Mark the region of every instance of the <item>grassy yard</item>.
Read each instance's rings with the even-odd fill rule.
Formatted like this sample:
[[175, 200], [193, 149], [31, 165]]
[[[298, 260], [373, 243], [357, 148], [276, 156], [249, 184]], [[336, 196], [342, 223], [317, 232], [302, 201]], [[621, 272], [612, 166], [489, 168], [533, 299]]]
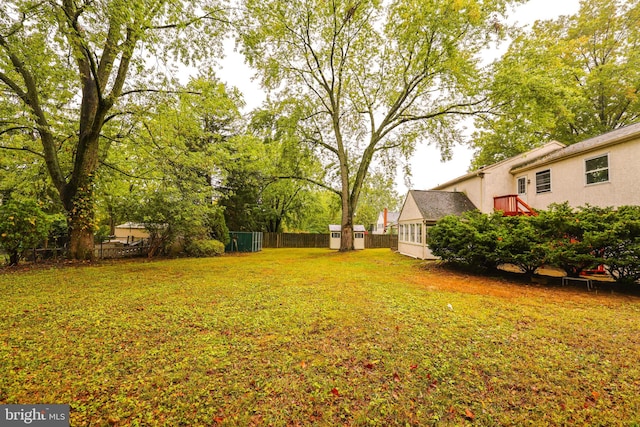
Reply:
[[344, 254], [323, 250], [283, 249], [220, 258], [122, 262], [0, 274], [0, 403], [71, 403], [71, 426], [350, 425], [573, 425], [640, 426], [640, 299], [636, 297], [511, 283], [506, 280], [450, 273], [381, 249]]

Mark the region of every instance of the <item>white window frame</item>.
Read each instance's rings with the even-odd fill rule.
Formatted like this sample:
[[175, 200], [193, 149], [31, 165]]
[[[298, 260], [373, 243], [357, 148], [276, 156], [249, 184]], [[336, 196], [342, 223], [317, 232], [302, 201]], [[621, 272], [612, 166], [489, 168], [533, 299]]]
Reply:
[[[605, 153], [585, 159], [584, 163], [585, 173], [585, 185], [595, 185], [610, 182], [610, 170], [609, 157], [609, 153]], [[603, 157], [606, 157], [607, 162], [607, 166], [604, 168], [589, 170], [587, 168], [587, 161], [598, 159]], [[598, 172], [605, 170], [607, 171], [607, 179], [602, 181], [593, 182], [589, 183], [589, 178], [588, 180], [589, 175]]]
[[416, 226], [416, 243], [422, 244], [423, 243], [422, 236], [422, 227], [420, 223], [417, 223]]
[[[527, 192], [527, 178], [528, 177], [524, 176], [522, 177], [518, 177], [516, 182], [517, 184], [517, 194], [520, 195], [525, 195]], [[522, 190], [524, 191], [521, 191], [521, 182], [522, 184]]]
[[[552, 191], [552, 180], [551, 169], [546, 169], [535, 173], [536, 185], [536, 194], [541, 194], [548, 193]], [[547, 172], [549, 177], [548, 180], [548, 189], [544, 189], [542, 190], [540, 189], [541, 185], [539, 182], [539, 176], [543, 174]], [[547, 188], [547, 185], [544, 185], [545, 188]]]

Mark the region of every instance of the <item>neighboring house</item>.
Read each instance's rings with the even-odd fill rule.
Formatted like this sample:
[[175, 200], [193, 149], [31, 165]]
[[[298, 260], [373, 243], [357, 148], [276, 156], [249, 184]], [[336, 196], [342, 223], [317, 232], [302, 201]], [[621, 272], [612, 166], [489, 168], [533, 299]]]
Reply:
[[399, 215], [399, 212], [389, 212], [386, 207], [379, 215], [377, 220], [373, 227], [372, 234], [393, 234], [393, 232], [397, 230], [397, 223]]
[[124, 244], [128, 244], [145, 239], [149, 239], [149, 233], [146, 228], [144, 224], [129, 222], [116, 226], [114, 232], [114, 238], [110, 241], [116, 241]]
[[429, 191], [411, 190], [407, 195], [398, 219], [398, 252], [405, 255], [421, 259], [435, 259], [427, 245], [426, 241], [430, 227], [443, 217], [450, 214], [460, 215], [465, 211], [478, 209], [464, 193], [448, 191]]
[[550, 204], [566, 202], [575, 207], [586, 205], [618, 207], [624, 205], [640, 205], [640, 187], [637, 178], [640, 167], [640, 122], [569, 146], [554, 141], [522, 154], [492, 165], [484, 167], [438, 186], [433, 190], [464, 192], [480, 211], [487, 213], [500, 210], [509, 215], [526, 214], [535, 209], [546, 209]]

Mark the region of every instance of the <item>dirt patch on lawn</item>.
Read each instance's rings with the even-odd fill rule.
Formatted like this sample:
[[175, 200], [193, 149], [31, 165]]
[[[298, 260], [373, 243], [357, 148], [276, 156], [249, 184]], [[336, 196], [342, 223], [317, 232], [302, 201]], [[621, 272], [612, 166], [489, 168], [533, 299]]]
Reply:
[[586, 284], [577, 283], [566, 286], [562, 286], [561, 274], [527, 276], [509, 271], [500, 270], [485, 274], [479, 274], [456, 270], [449, 266], [440, 262], [428, 261], [420, 264], [411, 278], [414, 283], [425, 288], [492, 296], [504, 298], [515, 298], [538, 297], [548, 298], [552, 300], [563, 300], [572, 299], [581, 300], [587, 298], [591, 299], [595, 297], [632, 299], [636, 302], [640, 296], [640, 285], [633, 288], [623, 287], [608, 279], [593, 277], [595, 290], [587, 290]]

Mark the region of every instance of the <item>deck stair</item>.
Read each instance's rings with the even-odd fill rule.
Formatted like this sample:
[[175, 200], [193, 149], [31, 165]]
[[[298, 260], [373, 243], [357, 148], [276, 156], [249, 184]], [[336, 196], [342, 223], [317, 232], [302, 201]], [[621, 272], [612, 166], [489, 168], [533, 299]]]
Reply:
[[494, 211], [502, 211], [504, 216], [511, 216], [524, 215], [528, 216], [537, 215], [534, 209], [532, 208], [517, 195], [507, 195], [503, 196], [498, 196], [494, 197]]

